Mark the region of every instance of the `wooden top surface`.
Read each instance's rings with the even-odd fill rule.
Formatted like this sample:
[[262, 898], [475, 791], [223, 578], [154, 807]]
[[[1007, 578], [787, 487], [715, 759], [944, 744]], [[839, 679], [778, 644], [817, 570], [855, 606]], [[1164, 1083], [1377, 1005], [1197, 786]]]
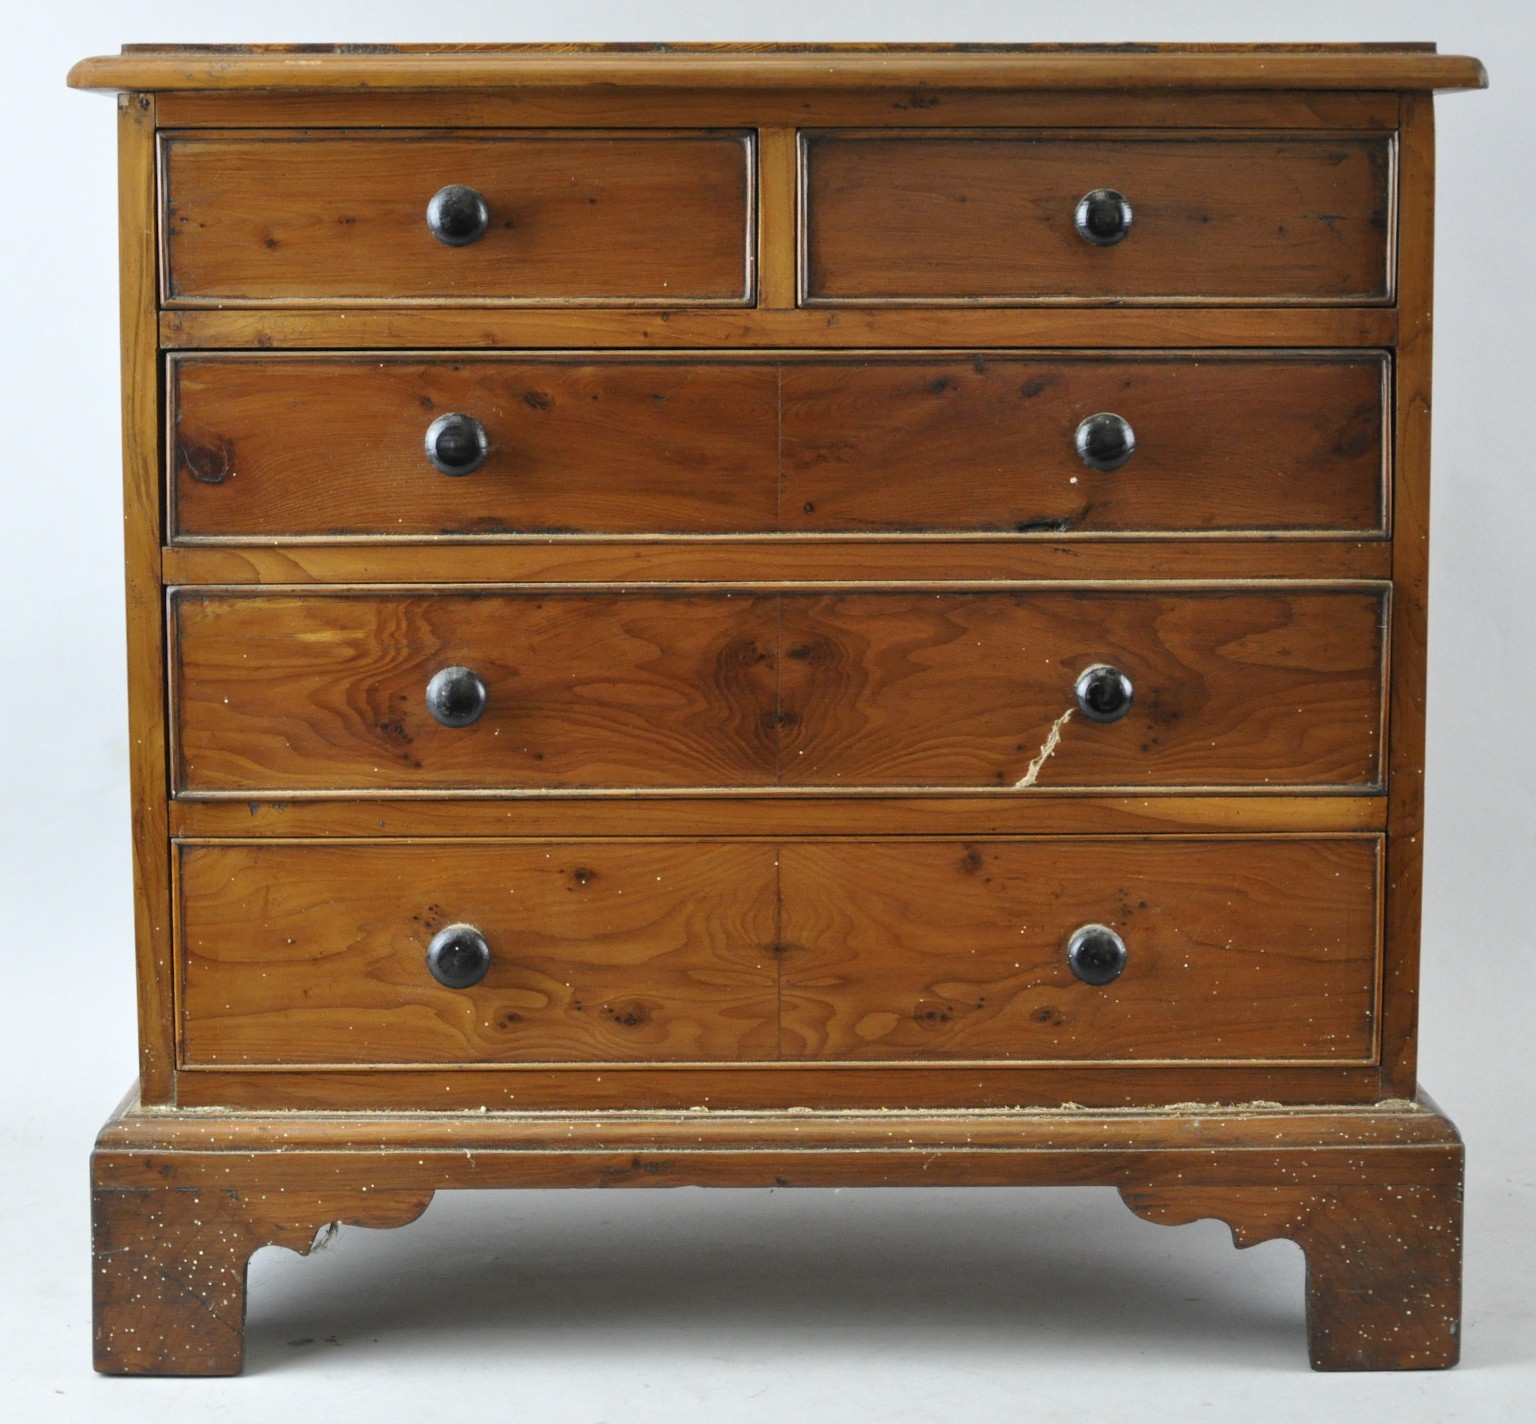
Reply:
[[747, 89], [894, 88], [1001, 90], [1193, 89], [1214, 90], [1442, 90], [1486, 87], [1486, 71], [1476, 58], [1438, 54], [1431, 44], [1313, 45], [692, 45], [638, 44], [634, 45], [549, 45], [125, 46], [121, 55], [84, 59], [68, 75], [73, 88], [148, 90], [401, 90], [595, 86]]

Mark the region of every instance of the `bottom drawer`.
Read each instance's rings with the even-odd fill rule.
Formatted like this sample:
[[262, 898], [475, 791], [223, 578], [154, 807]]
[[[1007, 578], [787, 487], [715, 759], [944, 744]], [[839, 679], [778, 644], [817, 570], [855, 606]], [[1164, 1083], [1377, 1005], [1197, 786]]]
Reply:
[[1209, 839], [1162, 836], [919, 841], [239, 842], [179, 844], [180, 1050], [184, 1067], [648, 1063], [942, 1063], [1367, 1062], [1374, 1054], [1380, 839], [1374, 837]]

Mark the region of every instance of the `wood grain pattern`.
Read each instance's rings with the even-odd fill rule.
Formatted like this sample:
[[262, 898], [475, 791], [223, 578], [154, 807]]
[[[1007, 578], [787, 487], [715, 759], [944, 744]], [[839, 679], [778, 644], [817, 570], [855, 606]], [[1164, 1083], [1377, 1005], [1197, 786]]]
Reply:
[[267, 1192], [222, 1183], [199, 1190], [161, 1183], [92, 1190], [94, 1366], [101, 1373], [161, 1376], [229, 1376], [243, 1370], [247, 1264], [259, 1247], [277, 1244], [307, 1255], [320, 1230], [333, 1221], [380, 1228], [406, 1225], [424, 1212], [433, 1193], [381, 1190], [372, 1184], [317, 1192], [284, 1188]]
[[[777, 1056], [775, 848], [770, 844], [355, 843], [295, 845], [276, 842], [182, 847], [179, 858], [183, 1061], [200, 1065], [719, 1060]], [[469, 989], [446, 989], [428, 974], [425, 951], [435, 932], [452, 923], [472, 923], [492, 946], [492, 967], [483, 982]]]
[[1416, 1086], [1419, 963], [1421, 938], [1428, 616], [1434, 187], [1435, 183], [1433, 107], [1427, 98], [1407, 94], [1403, 97], [1400, 165], [1404, 187], [1400, 225], [1402, 333], [1396, 358], [1395, 441], [1399, 464], [1393, 478], [1396, 525], [1393, 547], [1394, 613], [1391, 658], [1389, 773], [1390, 783], [1386, 902], [1388, 934], [1384, 973], [1383, 1091], [1409, 1093]]
[[[1270, 360], [1205, 355], [1135, 360], [1121, 358], [1023, 359], [976, 353], [962, 361], [786, 362], [782, 369], [782, 503], [784, 528], [802, 531], [1006, 530], [1023, 533], [1222, 530], [1374, 530], [1383, 527], [1384, 371], [1378, 355], [1336, 355]], [[1113, 473], [1093, 472], [1077, 458], [1073, 438], [1082, 419], [1111, 410], [1130, 422], [1138, 443], [1129, 463]]]
[[922, 91], [785, 88], [752, 92], [648, 87], [619, 89], [586, 86], [388, 92], [267, 91], [259, 95], [238, 91], [165, 90], [157, 96], [164, 126], [210, 128], [402, 128], [612, 127], [632, 129], [693, 127], [812, 126], [1069, 126], [1073, 128], [1234, 128], [1395, 130], [1399, 119], [1396, 93], [1332, 91], [1213, 91], [1208, 89], [1050, 92], [925, 87]]
[[853, 592], [783, 600], [780, 667], [781, 781], [790, 786], [1015, 786], [1042, 750], [1053, 724], [1075, 705], [1072, 684], [1085, 667], [1104, 662], [1124, 670], [1136, 690], [1130, 712], [1107, 726], [1076, 717], [1037, 774], [1039, 786], [1372, 786], [1380, 777], [1385, 607], [1382, 590], [1115, 591], [1106, 587], [1060, 592]]
[[[1261, 1185], [1282, 1157], [1305, 1164], [1309, 1181], [1323, 1188], [1360, 1181], [1362, 1158], [1371, 1160], [1369, 1177], [1382, 1184], [1457, 1184], [1461, 1174], [1461, 1144], [1454, 1128], [1428, 1098], [1356, 1105], [1201, 1104], [1198, 1116], [1177, 1106], [1101, 1109], [1082, 1107], [917, 1110], [812, 1110], [804, 1113], [641, 1110], [616, 1114], [504, 1110], [473, 1114], [430, 1113], [413, 1120], [382, 1113], [223, 1113], [144, 1112], [130, 1096], [98, 1134], [92, 1180], [101, 1187], [128, 1187], [150, 1175], [190, 1191], [218, 1178], [220, 1161], [248, 1163], [272, 1147], [279, 1179], [292, 1182], [326, 1158], [345, 1172], [349, 1153], [385, 1157], [403, 1169], [401, 1186], [416, 1190], [446, 1186], [451, 1157], [476, 1156], [482, 1171], [526, 1153], [580, 1160], [587, 1152], [673, 1154], [678, 1167], [702, 1152], [725, 1161], [733, 1178], [747, 1165], [737, 1153], [868, 1152], [881, 1173], [910, 1146], [976, 1161], [985, 1153], [1016, 1169], [1019, 1153], [1038, 1153], [1042, 1173], [1062, 1184], [1108, 1183], [1135, 1153], [1136, 1174], [1145, 1186]], [[409, 1148], [409, 1162], [391, 1155]]]
[[303, 1110], [426, 1113], [514, 1109], [544, 1112], [639, 1112], [662, 1109], [789, 1113], [790, 1109], [888, 1111], [898, 1109], [958, 1110], [1083, 1105], [1119, 1110], [1190, 1104], [1234, 1106], [1253, 1103], [1367, 1105], [1382, 1100], [1381, 1075], [1377, 1065], [1268, 1063], [958, 1063], [954, 1061], [778, 1062], [772, 1063], [497, 1065], [325, 1068], [183, 1068], [176, 1077], [178, 1104], [280, 1114]]
[[551, 46], [350, 46], [334, 48], [156, 47], [82, 60], [69, 73], [73, 86], [163, 90], [359, 90], [590, 86], [605, 88], [668, 86], [752, 91], [784, 87], [929, 89], [955, 86], [981, 90], [1298, 89], [1440, 89], [1485, 87], [1487, 75], [1478, 61], [1409, 45], [1189, 45], [989, 46], [859, 45], [768, 45], [664, 46]]
[[[417, 788], [745, 785], [772, 783], [776, 756], [775, 691], [776, 599], [742, 594], [351, 594], [338, 597], [205, 595], [182, 590], [173, 597], [177, 786], [199, 792], [261, 786], [288, 790]], [[469, 727], [441, 727], [426, 710], [425, 687], [437, 670], [470, 666], [489, 690], [487, 711]]]
[[1275, 578], [1297, 580], [1390, 580], [1393, 548], [1387, 539], [1348, 540], [1264, 535], [1254, 537], [972, 536], [860, 535], [676, 539], [619, 537], [524, 540], [449, 538], [416, 544], [378, 541], [257, 543], [186, 545], [163, 550], [160, 563], [166, 585], [443, 584], [467, 585], [617, 583], [629, 586], [659, 583], [889, 583], [905, 581], [1015, 582], [1060, 579], [1083, 582], [1206, 580], [1228, 583]]
[[[175, 532], [196, 537], [364, 534], [396, 538], [462, 534], [556, 534], [655, 531], [688, 534], [773, 530], [777, 523], [777, 373], [771, 365], [702, 362], [420, 358], [183, 359], [171, 363], [172, 428], [169, 437]], [[491, 450], [481, 467], [465, 477], [440, 474], [427, 460], [422, 443], [430, 422], [449, 411], [470, 414], [484, 426]]]
[[[1375, 839], [1232, 841], [1159, 839], [790, 844], [781, 847], [783, 1057], [847, 1060], [924, 1059], [1118, 1060], [1369, 1059], [1373, 1045], [1378, 897]], [[1130, 954], [1125, 972], [1108, 986], [1082, 984], [1067, 965], [1066, 942], [1084, 924], [1106, 924], [1122, 937]]]
[[476, 306], [441, 307], [416, 304], [379, 309], [361, 306], [334, 311], [275, 307], [167, 310], [160, 317], [160, 341], [166, 349], [214, 350], [255, 349], [303, 350], [362, 349], [564, 350], [590, 348], [681, 350], [783, 348], [1018, 348], [1059, 349], [1272, 348], [1280, 350], [1388, 346], [1396, 339], [1397, 313], [1394, 307], [1318, 307], [1266, 305], [1251, 307], [984, 307], [898, 306], [722, 310], [683, 306], [664, 313], [596, 307]]
[[[426, 132], [363, 138], [344, 131], [221, 135], [177, 133], [162, 139], [164, 295], [168, 304], [532, 301], [745, 304], [752, 298], [752, 139], [746, 134], [442, 135]], [[480, 191], [493, 214], [489, 232], [468, 247], [448, 248], [434, 239], [425, 222], [426, 203], [439, 188], [454, 182]]]
[[[1216, 357], [1026, 359], [975, 354], [962, 359], [872, 358], [754, 363], [601, 359], [586, 355], [544, 359], [185, 357], [170, 362], [172, 536], [177, 538], [369, 536], [378, 538], [627, 533], [1010, 531], [1035, 535], [1140, 531], [1379, 531], [1384, 525], [1384, 361], [1379, 354], [1275, 360]], [[472, 414], [486, 430], [491, 453], [472, 475], [448, 478], [431, 468], [421, 449], [427, 424], [448, 410]], [[1090, 471], [1073, 449], [1078, 422], [1107, 408], [1129, 420], [1139, 442], [1131, 463], [1113, 474]]]
[[[808, 302], [889, 300], [984, 301], [1386, 301], [1392, 293], [1388, 251], [1392, 157], [1389, 140], [1365, 137], [1250, 139], [1193, 134], [1175, 138], [1062, 138], [997, 134], [891, 135], [823, 131], [804, 134], [805, 212], [803, 295]], [[1115, 247], [1097, 248], [1081, 240], [1072, 224], [1078, 199], [1095, 188], [1114, 188], [1129, 198], [1135, 218], [1131, 233]]]
[[[1375, 839], [1200, 841], [1160, 838], [1118, 841], [903, 842], [894, 844], [365, 843], [186, 845], [180, 851], [182, 1058], [187, 1066], [806, 1060], [1271, 1061], [1369, 1058], [1373, 1042], [1378, 890]], [[492, 945], [492, 971], [470, 990], [444, 989], [425, 970], [426, 943], [447, 923], [473, 923]], [[1131, 946], [1131, 966], [1112, 986], [1086, 987], [1069, 973], [1063, 944], [1080, 923], [1109, 923]]]
[[[1307, 1251], [1311, 1358], [1318, 1369], [1443, 1367], [1458, 1352], [1462, 1154], [1453, 1127], [1416, 1092], [1428, 503], [1434, 86], [1480, 87], [1481, 65], [1422, 46], [763, 46], [149, 47], [76, 67], [72, 83], [119, 87], [125, 476], [141, 1095], [104, 1130], [93, 1159], [97, 1368], [120, 1373], [231, 1373], [241, 1365], [245, 1259], [262, 1243], [304, 1246], [324, 1221], [407, 1222], [443, 1187], [1108, 1184], [1151, 1221], [1224, 1218], [1240, 1243], [1287, 1236]], [[484, 403], [497, 449], [480, 477], [450, 482], [424, 468], [429, 409]], [[450, 917], [482, 921], [497, 957], [481, 986], [451, 992], [423, 974], [424, 940]], [[486, 718], [450, 732], [425, 714], [425, 679], [449, 661], [474, 665], [492, 686]], [[465, 250], [432, 241], [424, 203], [448, 181], [486, 190], [498, 225]], [[1132, 958], [1121, 979], [1094, 990], [1064, 972], [1064, 937], [1091, 917], [1123, 932]], [[1127, 668], [1137, 699], [1121, 724], [1064, 718], [1077, 671], [1101, 659]], [[1073, 465], [1072, 427], [1099, 408], [1132, 420], [1140, 449], [1114, 477]], [[1127, 242], [1090, 250], [1070, 227], [1077, 198], [1098, 184], [1126, 191], [1136, 214]]]
[[1211, 1216], [1227, 1222], [1239, 1248], [1285, 1237], [1301, 1244], [1307, 1259], [1307, 1328], [1311, 1366], [1318, 1371], [1443, 1369], [1457, 1364], [1460, 1354], [1462, 1259], [1462, 1189], [1458, 1171], [1454, 1180], [1430, 1184], [1386, 1185], [1368, 1179], [1323, 1189], [1307, 1185], [1121, 1189], [1122, 1199], [1141, 1217], [1172, 1226]]
[[1402, 1103], [1354, 1109], [1205, 1108], [1198, 1117], [1179, 1111], [769, 1114], [667, 1113], [314, 1114], [144, 1113], [126, 1106], [104, 1127], [91, 1163], [96, 1232], [98, 1369], [138, 1373], [228, 1373], [240, 1368], [245, 1259], [256, 1246], [274, 1241], [302, 1251], [323, 1222], [338, 1218], [378, 1227], [406, 1224], [442, 1189], [576, 1186], [1109, 1185], [1148, 1220], [1174, 1222], [1212, 1214], [1231, 1222], [1239, 1244], [1282, 1235], [1300, 1241], [1308, 1255], [1308, 1331], [1314, 1364], [1321, 1368], [1421, 1368], [1453, 1363], [1458, 1332], [1462, 1153], [1453, 1128], [1431, 1105]]
[[169, 1102], [174, 1094], [173, 954], [170, 916], [170, 858], [167, 838], [168, 722], [166, 710], [167, 652], [159, 564], [162, 535], [162, 464], [156, 436], [161, 418], [155, 316], [156, 249], [155, 126], [154, 95], [129, 93], [118, 97], [119, 310], [128, 712], [130, 726], [129, 775], [134, 902], [133, 911], [140, 1084], [146, 1102]]
[[879, 790], [862, 794], [732, 790], [709, 794], [616, 794], [510, 798], [461, 794], [449, 800], [435, 797], [175, 800], [170, 807], [171, 835], [191, 838], [252, 836], [325, 837], [653, 835], [705, 837], [740, 835], [746, 816], [752, 834], [773, 836], [866, 835], [1148, 834], [1176, 832], [1329, 834], [1385, 831], [1386, 795], [1244, 793], [1095, 795], [1059, 792], [1038, 785], [1029, 797], [987, 790], [901, 795]]
[[[1043, 786], [1375, 786], [1379, 777], [1385, 604], [1382, 590], [1270, 591], [929, 591], [822, 594], [627, 592], [246, 594], [181, 590], [173, 598], [177, 788], [193, 793], [646, 787], [1014, 787], [1071, 701], [1076, 675], [1095, 661], [1123, 667], [1138, 690], [1131, 712], [1116, 724], [1073, 727], [1038, 779]], [[489, 711], [470, 728], [439, 727], [425, 710], [424, 688], [437, 669], [470, 666], [489, 688]]]
[[792, 123], [759, 127], [757, 140], [758, 226], [758, 307], [765, 309], [790, 310], [796, 306], [798, 286], [798, 237], [799, 147], [797, 131]]

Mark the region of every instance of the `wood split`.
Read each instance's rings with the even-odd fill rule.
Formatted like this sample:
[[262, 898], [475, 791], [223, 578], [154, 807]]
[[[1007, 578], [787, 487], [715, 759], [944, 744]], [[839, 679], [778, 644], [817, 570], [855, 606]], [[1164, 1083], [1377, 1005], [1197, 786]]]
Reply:
[[1074, 707], [1069, 706], [1065, 712], [1053, 723], [1036, 757], [1030, 764], [1024, 776], [1015, 783], [1014, 789], [1025, 789], [1034, 786], [1045, 763], [1055, 751], [1060, 741], [1062, 730], [1073, 714]]

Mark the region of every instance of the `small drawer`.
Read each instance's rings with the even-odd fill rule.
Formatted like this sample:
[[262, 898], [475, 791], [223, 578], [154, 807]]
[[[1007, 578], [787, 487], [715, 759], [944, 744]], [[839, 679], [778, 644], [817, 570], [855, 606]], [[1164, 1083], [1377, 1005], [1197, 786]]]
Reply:
[[782, 1057], [786, 1060], [1329, 1060], [1367, 1061], [1372, 1057], [1379, 887], [1377, 839], [1190, 840], [1172, 838], [789, 844], [781, 848]]
[[1393, 144], [1391, 136], [1245, 136], [1191, 132], [1162, 137], [1067, 137], [994, 131], [957, 134], [812, 131], [802, 135], [804, 202], [802, 294], [806, 302], [1074, 303], [1167, 302], [1381, 303], [1390, 301]]
[[521, 842], [465, 841], [181, 843], [178, 848], [180, 1050], [186, 1067], [688, 1062], [928, 1062], [1369, 1061], [1373, 1049], [1379, 882], [1377, 838], [1187, 839], [1163, 837], [897, 842]]
[[279, 842], [179, 846], [181, 1053], [186, 1064], [197, 1066], [556, 1061], [726, 1061], [776, 1056], [775, 865], [773, 846], [758, 844], [415, 842], [292, 845]]
[[453, 135], [436, 132], [394, 132], [384, 136], [321, 130], [232, 134], [172, 132], [162, 137], [163, 299], [170, 306], [265, 304], [430, 303], [745, 304], [753, 300], [753, 139], [747, 132], [497, 134]]
[[176, 790], [195, 795], [666, 789], [954, 789], [1010, 793], [1039, 789], [1375, 788], [1381, 775], [1385, 587], [1304, 587], [1114, 591], [1106, 588], [849, 592], [307, 592], [301, 595], [180, 590], [172, 598], [172, 713]]
[[616, 534], [904, 533], [1379, 532], [1385, 527], [1387, 358], [1380, 352], [1265, 355], [1209, 352], [1127, 356], [874, 356], [767, 360], [629, 359], [583, 356], [313, 355], [176, 355], [168, 362], [171, 530], [177, 541], [342, 537], [398, 540]]

